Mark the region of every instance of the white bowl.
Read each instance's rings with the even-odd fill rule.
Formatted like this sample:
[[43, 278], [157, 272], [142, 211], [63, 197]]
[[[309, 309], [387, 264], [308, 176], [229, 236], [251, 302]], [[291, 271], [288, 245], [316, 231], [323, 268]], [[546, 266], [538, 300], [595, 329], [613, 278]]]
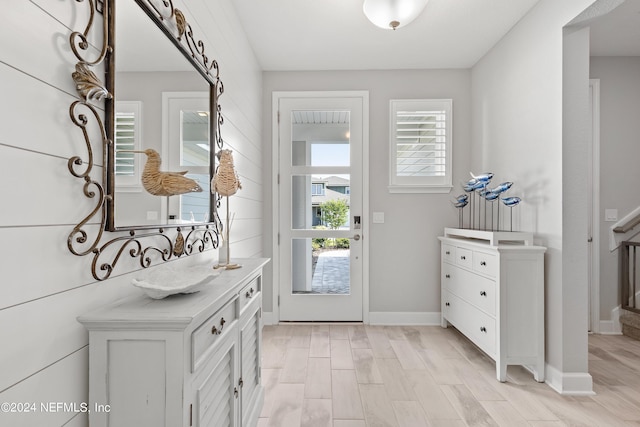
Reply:
[[180, 268], [174, 268], [162, 266], [153, 268], [144, 274], [136, 278], [132, 279], [132, 284], [141, 289], [150, 297], [154, 299], [161, 299], [174, 294], [186, 294], [198, 292], [211, 282], [214, 278], [220, 274], [220, 271], [215, 270], [210, 266], [195, 266]]

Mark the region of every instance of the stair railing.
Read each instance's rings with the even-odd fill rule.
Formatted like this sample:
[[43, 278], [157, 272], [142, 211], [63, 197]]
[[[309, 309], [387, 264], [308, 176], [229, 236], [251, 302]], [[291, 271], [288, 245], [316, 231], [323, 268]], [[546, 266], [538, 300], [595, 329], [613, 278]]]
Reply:
[[637, 276], [640, 274], [640, 252], [638, 249], [640, 242], [623, 241], [620, 246], [619, 267], [619, 278], [621, 301], [621, 307], [626, 310], [640, 313], [640, 277]]

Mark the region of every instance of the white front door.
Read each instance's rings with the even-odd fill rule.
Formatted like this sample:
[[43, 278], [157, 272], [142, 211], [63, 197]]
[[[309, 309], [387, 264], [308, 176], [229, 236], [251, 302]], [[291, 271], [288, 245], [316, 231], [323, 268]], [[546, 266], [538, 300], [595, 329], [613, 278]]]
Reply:
[[363, 146], [366, 136], [364, 112], [369, 110], [366, 93], [357, 93], [352, 96], [342, 96], [319, 93], [315, 95], [308, 93], [303, 97], [287, 97], [281, 94], [278, 99], [279, 123], [279, 249], [280, 297], [279, 318], [283, 321], [363, 321], [363, 248], [366, 243], [366, 225], [363, 204]]

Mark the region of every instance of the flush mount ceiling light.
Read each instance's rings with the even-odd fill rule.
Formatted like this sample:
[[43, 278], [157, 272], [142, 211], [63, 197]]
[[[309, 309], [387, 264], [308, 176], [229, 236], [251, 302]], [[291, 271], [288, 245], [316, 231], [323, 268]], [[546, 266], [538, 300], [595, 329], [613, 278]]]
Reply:
[[373, 24], [381, 28], [394, 30], [397, 28], [405, 26], [417, 18], [424, 9], [429, 0], [364, 0], [363, 9], [365, 15]]

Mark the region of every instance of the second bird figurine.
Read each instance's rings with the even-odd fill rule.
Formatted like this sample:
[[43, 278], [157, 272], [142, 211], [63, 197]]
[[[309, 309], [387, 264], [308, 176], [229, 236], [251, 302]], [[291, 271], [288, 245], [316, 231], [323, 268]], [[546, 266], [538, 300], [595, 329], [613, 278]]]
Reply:
[[188, 171], [171, 172], [167, 171], [160, 171], [161, 158], [158, 152], [152, 149], [147, 149], [142, 151], [121, 151], [124, 152], [129, 152], [146, 154], [147, 158], [142, 174], [142, 184], [145, 190], [153, 195], [162, 196], [169, 196], [182, 194], [192, 192], [201, 192], [203, 188], [194, 180], [185, 176]]

